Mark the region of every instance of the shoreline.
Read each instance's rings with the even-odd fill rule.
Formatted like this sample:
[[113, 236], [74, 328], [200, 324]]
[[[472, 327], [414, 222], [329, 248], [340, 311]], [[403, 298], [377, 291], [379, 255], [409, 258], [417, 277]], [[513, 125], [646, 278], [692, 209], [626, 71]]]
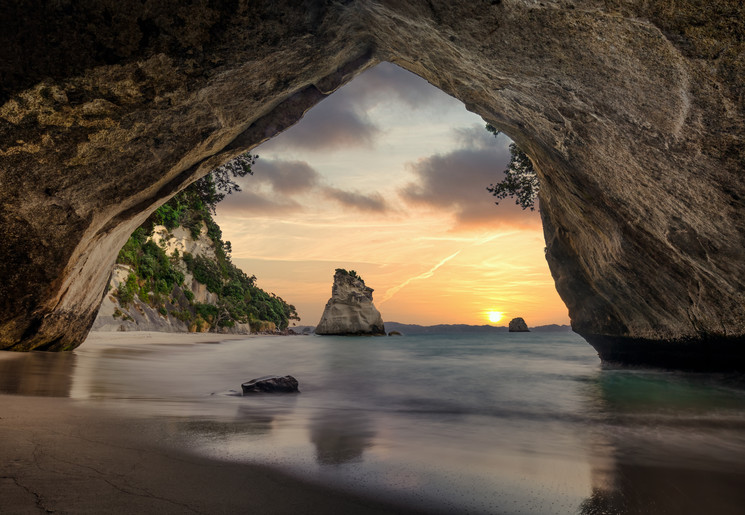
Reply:
[[168, 419], [123, 416], [108, 409], [83, 404], [72, 399], [19, 396], [0, 394], [0, 507], [2, 513], [243, 513], [253, 510], [269, 513], [359, 513], [363, 514], [396, 513], [417, 513], [413, 508], [391, 505], [380, 499], [367, 498], [327, 486], [317, 485], [261, 465], [218, 461], [194, 455], [170, 445], [172, 434]]
[[115, 343], [124, 342], [128, 343], [167, 344], [217, 344], [224, 341], [241, 340], [267, 336], [276, 336], [272, 334], [228, 334], [205, 332], [201, 333], [177, 332], [135, 331], [91, 331], [81, 346], [99, 343]]
[[[501, 355], [491, 338], [478, 337], [462, 349], [450, 347], [454, 340], [420, 339], [408, 350], [387, 339], [388, 345], [366, 345], [365, 340], [324, 338], [303, 340], [206, 333], [94, 333], [88, 345], [68, 353], [0, 353], [0, 513], [243, 513], [258, 509], [265, 513], [498, 513], [562, 511], [661, 511], [673, 513], [740, 513], [743, 502], [745, 441], [742, 437], [744, 394], [726, 381], [693, 381], [658, 371], [641, 374], [599, 370], [591, 349], [569, 334], [561, 340], [533, 338], [535, 345], [508, 345]], [[232, 386], [264, 372], [294, 373], [307, 387], [300, 396], [239, 398]], [[448, 364], [436, 399], [415, 389], [398, 398], [390, 397], [390, 390], [404, 391], [433, 377], [430, 367]], [[471, 380], [479, 400], [484, 395], [483, 384], [493, 384], [495, 395], [477, 403], [437, 402]], [[557, 408], [546, 411], [545, 393], [557, 390]], [[513, 386], [534, 380], [541, 388], [516, 391]], [[672, 407], [660, 397], [663, 391], [672, 395]], [[526, 410], [514, 410], [514, 401], [523, 401]], [[453, 351], [470, 359], [451, 360]], [[506, 335], [500, 342], [515, 342]]]

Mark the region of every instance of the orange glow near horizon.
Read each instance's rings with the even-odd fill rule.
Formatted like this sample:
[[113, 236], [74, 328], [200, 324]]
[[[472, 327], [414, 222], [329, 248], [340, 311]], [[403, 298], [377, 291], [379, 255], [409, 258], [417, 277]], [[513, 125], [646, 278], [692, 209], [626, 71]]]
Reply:
[[[330, 296], [335, 268], [354, 269], [374, 291], [374, 301], [385, 321], [431, 325], [444, 323], [482, 325], [488, 320], [493, 324], [504, 323], [512, 318], [523, 317], [530, 326], [568, 323], [567, 311], [556, 291], [543, 255], [543, 235], [537, 230], [512, 231], [507, 241], [499, 239], [482, 245], [468, 244], [460, 237], [433, 242], [408, 236], [407, 231], [387, 229], [387, 241], [378, 241], [366, 245], [363, 241], [365, 232], [328, 228], [318, 231], [310, 231], [304, 241], [294, 240], [288, 255], [271, 258], [273, 247], [285, 247], [289, 238], [271, 230], [277, 237], [262, 236], [251, 245], [257, 255], [266, 252], [265, 256], [248, 258], [234, 257], [234, 262], [244, 270], [257, 276], [259, 286], [275, 293], [296, 306], [302, 319], [299, 325], [316, 325]], [[432, 272], [433, 268], [458, 251], [460, 246], [460, 253]], [[483, 306], [500, 306], [499, 310], [484, 311]], [[276, 231], [289, 224], [285, 222], [276, 226]], [[498, 311], [502, 315], [498, 321], [493, 319]]]
[[260, 155], [252, 176], [241, 180], [242, 193], [230, 195], [218, 205], [216, 219], [233, 248], [233, 262], [248, 274], [256, 276], [258, 285], [296, 306], [303, 325], [316, 325], [330, 296], [335, 268], [354, 269], [374, 291], [374, 302], [385, 321], [426, 325], [496, 323], [522, 316], [530, 326], [568, 323], [567, 310], [556, 292], [544, 255], [545, 244], [538, 212], [522, 211], [509, 198], [496, 207], [485, 187], [496, 181], [509, 160], [509, 138], [488, 134], [480, 117], [466, 111], [461, 103], [405, 71], [386, 63], [366, 72], [312, 109], [300, 123], [252, 151]]

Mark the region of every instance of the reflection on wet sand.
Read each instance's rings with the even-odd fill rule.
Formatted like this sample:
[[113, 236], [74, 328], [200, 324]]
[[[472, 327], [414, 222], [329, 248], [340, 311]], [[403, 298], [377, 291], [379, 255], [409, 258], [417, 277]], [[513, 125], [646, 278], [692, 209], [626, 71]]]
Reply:
[[97, 345], [78, 348], [75, 352], [78, 357], [78, 364], [70, 394], [72, 398], [86, 399], [127, 398], [125, 397], [140, 398], [148, 393], [140, 391], [140, 386], [147, 383], [150, 378], [147, 374], [148, 368], [152, 367], [152, 363], [147, 361], [150, 356], [159, 357], [152, 349], [145, 347], [136, 347], [126, 348]]
[[745, 504], [745, 420], [741, 407], [741, 395], [734, 395], [725, 388], [699, 383], [707, 378], [691, 378], [618, 371], [604, 371], [590, 391], [591, 409], [600, 414], [599, 423], [592, 426], [590, 442], [592, 471], [592, 494], [579, 506], [582, 515], [641, 513], [670, 514], [741, 514]]
[[[157, 444], [229, 462], [243, 461], [267, 464], [316, 481], [398, 498], [403, 505], [425, 506], [424, 511], [503, 513], [718, 513], [741, 513], [745, 502], [745, 391], [742, 379], [665, 373], [660, 371], [600, 370], [578, 342], [535, 341], [531, 344], [443, 338], [411, 338], [405, 347], [401, 341], [278, 337], [214, 345], [100, 343], [79, 348], [73, 353], [0, 353], [0, 393], [70, 396], [81, 406], [94, 406], [121, 415], [156, 419], [165, 438]], [[240, 396], [240, 384], [248, 379], [275, 372], [291, 373], [300, 380], [302, 394]]]
[[[309, 440], [314, 445], [316, 462], [320, 465], [340, 465], [346, 463], [361, 462], [364, 451], [372, 446], [375, 435], [374, 422], [369, 413], [350, 404], [344, 399], [339, 399], [339, 403], [332, 402], [323, 409], [317, 411], [309, 421], [310, 427]], [[374, 348], [369, 346], [361, 346], [351, 353], [346, 346], [334, 347], [326, 354], [322, 364], [324, 371], [318, 388], [333, 392], [338, 384], [352, 385], [360, 399], [372, 397], [378, 388], [377, 382], [371, 377], [353, 372], [355, 364], [375, 359]]]
[[69, 397], [76, 366], [76, 356], [72, 353], [53, 353], [43, 352], [13, 353], [6, 351], [0, 351], [0, 393], [35, 396], [58, 397]]
[[601, 486], [593, 486], [592, 495], [581, 505], [581, 514], [587, 515], [639, 513], [672, 514], [702, 514], [706, 513], [727, 514], [741, 514], [745, 504], [745, 474], [742, 470], [738, 471], [725, 470], [721, 471], [687, 470], [681, 468], [625, 463], [618, 461], [615, 466], [612, 481]]
[[361, 461], [363, 453], [372, 443], [375, 433], [372, 419], [364, 412], [356, 410], [326, 410], [314, 419], [312, 423], [310, 438], [316, 449], [316, 461], [322, 465], [336, 465], [351, 462]]
[[188, 418], [181, 420], [179, 426], [184, 432], [212, 438], [227, 438], [246, 435], [256, 436], [267, 435], [272, 432], [276, 415], [240, 407], [235, 420], [216, 420], [211, 418], [199, 419]]

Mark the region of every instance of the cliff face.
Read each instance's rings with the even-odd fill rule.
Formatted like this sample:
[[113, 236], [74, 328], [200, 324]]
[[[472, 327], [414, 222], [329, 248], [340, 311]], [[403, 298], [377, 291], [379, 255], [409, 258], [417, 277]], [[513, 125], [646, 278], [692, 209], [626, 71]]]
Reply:
[[745, 103], [745, 6], [739, 0], [717, 0], [704, 8], [699, 0], [681, 0], [674, 5], [643, 0], [607, 0], [481, 2], [441, 0], [321, 2], [199, 2], [187, 6], [175, 0], [154, 3], [129, 0], [69, 3], [33, 1], [0, 6], [0, 261], [0, 349], [70, 349], [81, 343], [92, 323], [118, 250], [135, 228], [168, 197], [219, 164], [294, 124], [304, 112], [364, 69], [382, 60], [394, 62], [428, 80], [507, 133], [533, 160], [540, 178], [547, 261], [575, 328], [609, 360], [676, 365], [707, 362], [745, 368]]
[[337, 269], [334, 278], [334, 283], [332, 289], [332, 296], [327, 303], [320, 321], [315, 330], [315, 334], [330, 335], [386, 335], [381, 315], [373, 304], [372, 295], [373, 289], [366, 286], [362, 279], [342, 269]]
[[[132, 267], [127, 265], [117, 264], [112, 272], [107, 291], [91, 330], [107, 331], [205, 332], [214, 328], [213, 320], [203, 318], [199, 311], [199, 306], [212, 306], [217, 308], [219, 298], [217, 294], [210, 292], [207, 285], [195, 279], [182, 256], [188, 255], [194, 258], [203, 258], [211, 262], [217, 262], [214, 243], [208, 236], [206, 228], [203, 224], [201, 233], [195, 238], [187, 228], [179, 227], [169, 231], [165, 226], [155, 226], [149, 239], [161, 248], [167, 256], [171, 256], [170, 262], [174, 268], [184, 276], [183, 283], [174, 285], [166, 295], [157, 295], [152, 291], [144, 291], [127, 299], [122, 293], [136, 275]], [[235, 334], [248, 334], [252, 331], [249, 323], [235, 323], [230, 327], [216, 328], [219, 332]], [[143, 300], [144, 295], [149, 302]]]

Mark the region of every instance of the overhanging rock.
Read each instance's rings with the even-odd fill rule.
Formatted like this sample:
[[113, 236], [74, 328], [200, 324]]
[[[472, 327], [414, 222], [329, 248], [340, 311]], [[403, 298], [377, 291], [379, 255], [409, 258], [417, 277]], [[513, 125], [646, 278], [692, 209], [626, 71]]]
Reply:
[[625, 362], [675, 364], [675, 353], [711, 358], [713, 365], [745, 369], [745, 181], [741, 181], [745, 163], [745, 7], [737, 0], [717, 2], [717, 9], [701, 9], [699, 2], [682, 0], [672, 10], [655, 1], [483, 2], [441, 0], [321, 2], [215, 2], [186, 5], [175, 0], [151, 4], [133, 0], [70, 3], [36, 1], [0, 6], [0, 335], [0, 349], [70, 349], [82, 343], [93, 320], [118, 250], [132, 231], [168, 197], [228, 158], [255, 146], [295, 123], [309, 108], [369, 66], [386, 59], [420, 75], [504, 131], [532, 157], [541, 181], [541, 205], [549, 266], [576, 330], [588, 339], [605, 358]]

